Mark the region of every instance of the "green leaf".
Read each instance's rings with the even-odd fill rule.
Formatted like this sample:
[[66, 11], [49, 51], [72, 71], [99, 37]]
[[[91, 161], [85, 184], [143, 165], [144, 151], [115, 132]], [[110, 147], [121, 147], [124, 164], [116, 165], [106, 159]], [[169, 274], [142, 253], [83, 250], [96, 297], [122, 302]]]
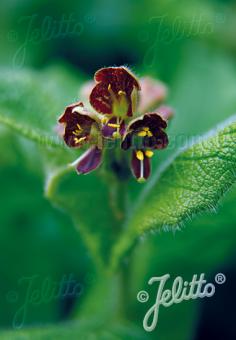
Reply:
[[116, 214], [116, 189], [120, 189], [113, 180], [111, 186], [107, 185], [109, 178], [101, 176], [101, 171], [94, 172], [85, 176], [82, 175], [78, 176], [73, 167], [62, 167], [49, 175], [45, 188], [45, 196], [55, 205], [67, 213], [72, 219], [75, 225], [88, 248], [97, 266], [101, 268], [108, 262], [108, 255], [112, 246], [116, 240], [117, 234], [119, 233], [121, 221]]
[[59, 116], [62, 112], [65, 106], [76, 100], [80, 81], [62, 67], [55, 67], [39, 72], [28, 70], [19, 70], [1, 69], [0, 76], [0, 123], [8, 126], [11, 130], [16, 131], [22, 135], [43, 145], [64, 148], [63, 141], [58, 136], [55, 131], [55, 127]]
[[121, 237], [114, 249], [111, 266], [116, 266], [118, 262], [125, 252], [129, 250], [139, 236], [146, 232], [163, 228], [169, 229], [173, 227], [176, 228], [182, 226], [185, 221], [204, 211], [214, 209], [219, 200], [236, 180], [236, 117], [234, 116], [216, 131], [212, 131], [202, 138], [188, 147], [181, 150], [174, 160], [170, 161], [168, 165], [150, 181], [133, 212], [131, 217], [127, 224], [125, 233]]
[[44, 327], [40, 328], [32, 328], [20, 330], [10, 331], [1, 332], [1, 339], [4, 340], [10, 339], [14, 340], [19, 339], [29, 340], [31, 339], [35, 340], [66, 339], [76, 340], [79, 339], [88, 339], [101, 340], [99, 339], [109, 340], [128, 339], [128, 338], [140, 340], [147, 339], [145, 332], [135, 326], [131, 324], [125, 323], [111, 323], [109, 320], [106, 325], [97, 318], [95, 321], [94, 319], [88, 320], [83, 320], [75, 322], [70, 322], [53, 326]]

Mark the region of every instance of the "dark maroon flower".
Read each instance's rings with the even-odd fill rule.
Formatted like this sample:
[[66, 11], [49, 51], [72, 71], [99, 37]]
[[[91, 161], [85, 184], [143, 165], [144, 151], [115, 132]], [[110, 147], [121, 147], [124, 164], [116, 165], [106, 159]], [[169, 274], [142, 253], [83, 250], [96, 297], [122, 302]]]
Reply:
[[168, 139], [167, 134], [163, 131], [167, 126], [166, 122], [159, 114], [155, 113], [147, 113], [139, 118], [132, 120], [127, 129], [122, 142], [121, 147], [126, 150], [133, 146], [134, 148], [132, 155], [131, 166], [133, 174], [137, 178], [139, 182], [145, 181], [149, 177], [151, 170], [150, 159], [154, 154], [152, 150], [157, 149], [162, 149], [166, 147], [168, 143]]
[[134, 137], [139, 137], [139, 141], [141, 138], [141, 143], [142, 147], [146, 148], [155, 149], [162, 149], [166, 147], [168, 143], [168, 139], [167, 134], [163, 131], [167, 126], [166, 122], [159, 114], [155, 113], [146, 113], [146, 114], [136, 119], [132, 120], [127, 129], [122, 142], [121, 147], [125, 150], [129, 149], [132, 145]]
[[59, 118], [59, 123], [63, 123], [65, 125], [64, 134], [63, 138], [66, 144], [71, 147], [80, 147], [84, 145], [84, 144], [88, 142], [97, 144], [98, 141], [95, 139], [99, 137], [98, 130], [99, 132], [99, 125], [98, 120], [96, 120], [94, 115], [90, 113], [85, 110], [82, 103], [78, 102], [66, 107], [64, 114]]
[[93, 89], [90, 95], [90, 102], [94, 109], [98, 112], [104, 114], [113, 114], [113, 115], [125, 118], [127, 116], [131, 117], [137, 103], [137, 93], [140, 89], [140, 85], [135, 77], [128, 68], [122, 67], [111, 67], [107, 68], [103, 68], [97, 71], [94, 78], [96, 83], [97, 83]]
[[[57, 127], [57, 130], [64, 139], [65, 143], [70, 147], [75, 148], [79, 148], [87, 144], [91, 147], [73, 163], [76, 169], [79, 174], [85, 174], [90, 172], [97, 168], [101, 164], [104, 146], [108, 144], [108, 140], [121, 139], [121, 148], [126, 151], [132, 147], [131, 169], [134, 175], [139, 182], [145, 181], [149, 177], [151, 170], [150, 158], [154, 155], [154, 150], [165, 148], [168, 144], [168, 138], [165, 130], [167, 126], [167, 122], [173, 114], [172, 108], [160, 104], [165, 98], [167, 91], [166, 87], [161, 83], [150, 78], [145, 78], [142, 80], [143, 90], [143, 95], [139, 103], [139, 96], [140, 86], [134, 75], [125, 67], [110, 67], [101, 69], [96, 72], [94, 77], [95, 83], [91, 81], [84, 86], [81, 95], [83, 96], [88, 95], [92, 106], [97, 112], [92, 113], [86, 110], [82, 102], [77, 102], [66, 107], [65, 111], [59, 119], [59, 123], [63, 125], [63, 129]], [[143, 110], [158, 105], [158, 108], [153, 112], [143, 114]]]
[[64, 124], [64, 132], [63, 137], [65, 142], [69, 147], [78, 148], [82, 147], [84, 144], [88, 143], [93, 146], [88, 150], [78, 159], [73, 163], [78, 173], [88, 173], [94, 170], [101, 164], [102, 156], [102, 138], [101, 136], [99, 119], [95, 115], [90, 113], [85, 110], [83, 105], [81, 102], [77, 102], [68, 106], [63, 114], [59, 119], [59, 123]]

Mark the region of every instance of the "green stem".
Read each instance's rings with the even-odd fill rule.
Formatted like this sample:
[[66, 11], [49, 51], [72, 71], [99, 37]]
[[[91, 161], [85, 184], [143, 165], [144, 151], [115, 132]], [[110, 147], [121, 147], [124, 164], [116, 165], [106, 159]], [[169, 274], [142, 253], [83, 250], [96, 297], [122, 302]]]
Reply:
[[126, 192], [126, 184], [115, 179], [114, 179], [112, 185], [110, 189], [110, 205], [114, 215], [117, 220], [122, 224], [122, 223], [125, 218], [126, 208], [125, 210]]
[[[119, 222], [120, 227], [117, 233], [118, 238], [123, 230], [124, 221], [126, 217], [127, 211], [127, 197], [128, 179], [130, 175], [130, 172], [128, 168], [128, 163], [127, 156], [119, 147], [114, 150], [108, 153], [107, 157], [108, 161], [108, 169], [109, 173], [112, 173], [112, 179], [111, 177], [112, 184], [110, 188], [110, 194], [111, 198], [110, 202], [112, 211], [113, 211], [114, 215]], [[127, 315], [127, 309], [130, 286], [130, 276], [129, 274], [130, 270], [128, 262], [123, 262], [120, 267], [119, 274], [118, 272], [120, 288], [119, 286], [120, 296], [120, 301], [119, 305], [118, 312], [123, 317]]]
[[104, 163], [106, 164], [102, 174], [104, 176], [104, 180], [109, 182], [110, 198], [110, 206], [113, 212], [115, 219], [122, 225], [125, 218], [126, 212], [126, 204], [127, 184], [127, 180], [129, 177], [129, 172], [126, 155], [124, 153], [120, 148], [120, 146], [114, 148], [105, 150], [104, 155], [105, 161]]
[[[52, 203], [61, 207], [61, 205], [57, 198], [57, 190], [60, 184], [60, 182], [64, 175], [65, 175], [73, 171], [74, 171], [74, 167], [70, 164], [69, 164], [50, 172], [48, 176], [46, 181], [44, 193], [45, 193], [45, 197], [51, 201]], [[76, 228], [78, 229], [85, 244], [89, 250], [92, 256], [97, 269], [101, 270], [103, 272], [105, 271], [104, 264], [102, 260], [102, 259], [97, 256], [98, 251], [97, 248], [97, 244], [94, 240], [93, 236], [86, 232], [86, 226], [85, 226], [80, 222], [79, 226], [77, 222], [77, 221], [70, 216]]]
[[50, 200], [54, 198], [54, 195], [56, 191], [60, 181], [63, 176], [68, 173], [74, 170], [74, 167], [69, 164], [53, 171], [49, 172], [49, 174], [46, 180], [44, 191], [46, 198], [50, 199]]
[[[126, 216], [126, 205], [127, 183], [127, 159], [124, 159], [124, 155], [120, 149], [114, 149], [112, 150], [106, 150], [105, 155], [105, 171], [101, 168], [101, 174], [106, 182], [109, 182], [110, 194], [110, 204], [115, 218], [119, 227], [114, 231], [117, 238], [122, 231], [123, 223]], [[45, 196], [53, 203], [57, 204], [57, 191], [63, 177], [72, 171], [74, 171], [74, 167], [69, 164], [49, 173], [45, 186]], [[117, 308], [117, 314], [124, 316], [127, 312], [127, 299], [129, 295], [129, 267], [127, 263], [123, 263], [118, 273], [117, 274], [119, 278], [118, 282], [119, 296]], [[79, 230], [94, 259], [97, 269], [105, 275], [103, 261], [96, 256], [97, 252], [94, 248], [96, 244], [93, 239], [91, 240], [89, 235], [85, 231], [84, 227], [80, 226]], [[109, 270], [107, 270], [109, 276], [111, 274]]]

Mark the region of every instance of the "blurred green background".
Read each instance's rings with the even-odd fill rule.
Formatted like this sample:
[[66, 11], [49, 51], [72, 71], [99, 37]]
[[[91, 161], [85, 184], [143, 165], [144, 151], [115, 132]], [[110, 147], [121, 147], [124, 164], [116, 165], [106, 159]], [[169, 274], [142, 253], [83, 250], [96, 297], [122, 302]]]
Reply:
[[[232, 0], [182, 0], [122, 0], [118, 1], [96, 0], [87, 1], [1, 0], [0, 9], [0, 62], [2, 69], [7, 68], [14, 71], [30, 68], [43, 72], [58, 66], [71, 75], [79, 72], [89, 79], [97, 69], [104, 66], [125, 64], [130, 66], [138, 75], [149, 74], [167, 83], [170, 90], [169, 103], [176, 108], [176, 116], [170, 127], [171, 144], [169, 148], [156, 159], [156, 167], [188, 139], [206, 131], [236, 112], [236, 3]], [[15, 329], [31, 325], [41, 325], [71, 319], [75, 305], [79, 310], [95, 286], [97, 279], [90, 256], [69, 218], [62, 212], [54, 208], [43, 196], [44, 181], [40, 157], [37, 157], [38, 150], [35, 145], [1, 126], [0, 131], [0, 183], [1, 191], [0, 224], [0, 325], [2, 329]], [[145, 307], [137, 302], [136, 293], [145, 286], [150, 277], [169, 273], [174, 276], [181, 275], [189, 280], [193, 274], [206, 273], [208, 280], [214, 280], [214, 274], [221, 271], [227, 275], [227, 282], [211, 300], [186, 302], [161, 311], [159, 326], [148, 338], [183, 340], [188, 339], [236, 339], [235, 314], [234, 306], [236, 277], [235, 258], [236, 214], [235, 209], [236, 187], [221, 202], [216, 214], [209, 213], [188, 222], [181, 232], [156, 234], [141, 241], [131, 259], [132, 269], [129, 274], [131, 283], [128, 305], [128, 319], [141, 328]], [[70, 281], [71, 293], [59, 298], [54, 296], [41, 303], [27, 301], [27, 291], [31, 281], [35, 290], [42, 294], [42, 288], [48, 281], [51, 288], [60, 284], [62, 288]], [[134, 181], [130, 187], [134, 200], [141, 188]], [[106, 304], [106, 288], [103, 293]]]

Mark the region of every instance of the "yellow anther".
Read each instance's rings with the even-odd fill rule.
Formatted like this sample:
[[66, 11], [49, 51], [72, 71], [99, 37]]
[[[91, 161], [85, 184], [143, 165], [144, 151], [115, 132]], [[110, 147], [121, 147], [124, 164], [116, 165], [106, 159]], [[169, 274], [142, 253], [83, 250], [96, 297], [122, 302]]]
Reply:
[[118, 91], [118, 95], [122, 96], [120, 95], [126, 95], [126, 92], [121, 90]]
[[78, 124], [76, 124], [76, 125], [78, 129], [74, 131], [73, 132], [74, 135], [77, 136], [80, 134], [82, 129], [80, 125]]
[[138, 160], [143, 161], [144, 159], [144, 155], [142, 151], [141, 150], [137, 150], [139, 151], [136, 151], [136, 156]]
[[106, 124], [110, 127], [115, 128], [120, 128], [120, 124], [110, 123]]
[[148, 127], [144, 127], [143, 130], [141, 130], [138, 134], [138, 136], [142, 137], [149, 136], [147, 137], [152, 137], [153, 135], [149, 128]]
[[140, 131], [138, 134], [138, 136], [143, 137], [145, 137], [147, 134], [147, 132], [143, 130], [144, 131]]
[[86, 137], [83, 137], [79, 138], [75, 137], [74, 140], [76, 144], [80, 143], [86, 139]]
[[109, 84], [108, 87], [108, 91], [112, 90], [111, 89], [111, 84]]
[[108, 120], [108, 118], [107, 117], [103, 117], [101, 120], [102, 124], [106, 124]]
[[146, 150], [145, 153], [145, 155], [149, 158], [151, 158], [154, 154], [154, 152], [150, 150]]

